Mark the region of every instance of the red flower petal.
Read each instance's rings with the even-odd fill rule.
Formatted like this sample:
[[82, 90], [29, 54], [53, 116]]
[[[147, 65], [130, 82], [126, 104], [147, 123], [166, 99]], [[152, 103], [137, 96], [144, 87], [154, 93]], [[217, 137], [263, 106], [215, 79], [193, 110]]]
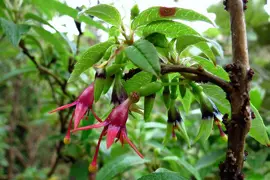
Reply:
[[114, 143], [114, 140], [119, 132], [120, 128], [121, 127], [117, 126], [109, 125], [107, 133], [107, 149], [111, 147], [110, 146]]
[[125, 141], [126, 139], [126, 143], [127, 141], [128, 143], [134, 150], [141, 158], [144, 158], [142, 154], [140, 153], [136, 147], [130, 140], [127, 136], [127, 134], [125, 132], [121, 131], [121, 136], [122, 136]]
[[74, 129], [76, 129], [79, 125], [80, 121], [82, 120], [88, 109], [88, 106], [79, 102], [78, 102], [75, 109], [74, 122]]
[[99, 128], [107, 125], [109, 123], [105, 121], [104, 122], [92, 125], [82, 127], [74, 129], [71, 131], [72, 133], [75, 132], [82, 130], [87, 130], [95, 128]]
[[64, 105], [53, 110], [48, 113], [54, 113], [54, 112], [68, 108], [77, 104], [77, 101], [74, 102], [69, 104]]

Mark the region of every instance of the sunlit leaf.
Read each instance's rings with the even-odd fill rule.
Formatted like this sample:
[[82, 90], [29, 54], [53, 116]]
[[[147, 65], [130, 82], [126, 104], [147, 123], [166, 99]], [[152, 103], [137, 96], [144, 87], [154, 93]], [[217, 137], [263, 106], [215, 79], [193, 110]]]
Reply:
[[203, 53], [210, 59], [213, 63], [214, 64], [216, 65], [216, 61], [215, 56], [208, 44], [205, 42], [200, 42], [194, 45], [194, 46], [200, 49], [202, 52]]
[[110, 46], [114, 44], [114, 40], [108, 40], [108, 41], [94, 45], [84, 52], [82, 56], [78, 61], [75, 66], [73, 71], [70, 77], [68, 82], [71, 82], [77, 79], [80, 75], [82, 73], [96, 63], [101, 59], [105, 52]]
[[258, 87], [254, 87], [254, 88], [250, 90], [250, 98], [251, 102], [257, 110], [258, 109], [259, 109], [263, 101], [264, 96], [265, 94], [265, 90], [262, 89]]
[[212, 74], [217, 76], [227, 81], [229, 81], [229, 76], [227, 72], [220, 66], [215, 66], [213, 63], [206, 59], [202, 57], [198, 56], [193, 56], [192, 59], [200, 65], [206, 70], [212, 73]]
[[105, 4], [100, 4], [95, 6], [94, 6], [86, 10], [85, 13], [95, 16], [103, 20], [108, 23], [118, 27], [121, 26], [121, 16], [117, 9], [112, 6]]
[[96, 27], [105, 31], [107, 31], [107, 29], [101, 24], [93, 20], [91, 17], [83, 15], [79, 16], [78, 15], [78, 10], [72, 8], [67, 5], [60, 2], [61, 1], [51, 0], [46, 1], [42, 0], [34, 0], [30, 1], [38, 8], [38, 10], [43, 12], [50, 16], [52, 16], [53, 12], [55, 11], [60, 14], [63, 15], [67, 15], [80, 22], [84, 22], [89, 25]]
[[203, 41], [203, 42], [207, 41], [206, 39], [201, 36], [197, 35], [184, 35], [186, 36], [181, 36], [177, 38], [176, 48], [179, 54], [185, 49], [189, 46]]
[[251, 120], [251, 127], [249, 133], [249, 135], [262, 144], [268, 146], [270, 145], [269, 136], [268, 138], [267, 130], [264, 124], [262, 117], [261, 118], [260, 114], [256, 108], [251, 104], [251, 108], [255, 115], [255, 119]]
[[200, 34], [190, 27], [182, 23], [178, 22], [171, 21], [167, 20], [168, 21], [159, 21], [153, 22], [142, 28], [143, 34], [144, 36], [148, 36], [150, 34], [155, 33], [159, 33], [164, 34], [168, 37], [173, 38], [175, 38], [186, 35], [198, 35]]
[[[140, 26], [148, 24], [154, 21], [163, 20], [175, 19], [191, 21], [202, 21], [213, 24], [212, 23], [212, 21], [207, 17], [195, 11], [189, 9], [179, 8], [174, 8], [156, 7], [151, 7], [142, 12], [136, 17], [132, 23], [131, 28], [134, 29], [135, 29]], [[171, 11], [168, 13], [162, 11], [164, 11]]]

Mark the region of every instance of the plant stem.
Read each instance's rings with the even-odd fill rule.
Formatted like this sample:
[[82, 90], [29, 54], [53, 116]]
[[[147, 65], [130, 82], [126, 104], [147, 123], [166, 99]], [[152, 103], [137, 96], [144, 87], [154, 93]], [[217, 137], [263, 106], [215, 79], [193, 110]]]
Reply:
[[[161, 68], [161, 74], [164, 74], [172, 72], [187, 73], [195, 75], [198, 75], [196, 76], [192, 76], [195, 77], [197, 81], [210, 82], [219, 86], [227, 93], [231, 92], [232, 87], [231, 86], [229, 83], [222, 79], [208, 72], [203, 69], [199, 68], [187, 67], [180, 65], [162, 65]], [[194, 80], [193, 78], [192, 80]]]
[[227, 96], [231, 104], [231, 112], [232, 116], [230, 121], [225, 124], [228, 132], [228, 147], [226, 155], [226, 159], [224, 163], [220, 164], [220, 176], [222, 180], [240, 180], [244, 179], [242, 172], [243, 165], [244, 159], [244, 152], [245, 140], [246, 136], [249, 131], [250, 127], [251, 114], [250, 109], [249, 90], [249, 86], [253, 73], [249, 65], [247, 40], [246, 35], [246, 29], [244, 13], [243, 8], [243, 0], [227, 0], [227, 7], [230, 14], [231, 25], [232, 43], [233, 60], [233, 64], [229, 65], [227, 69], [230, 75], [231, 84], [233, 88], [231, 93]]

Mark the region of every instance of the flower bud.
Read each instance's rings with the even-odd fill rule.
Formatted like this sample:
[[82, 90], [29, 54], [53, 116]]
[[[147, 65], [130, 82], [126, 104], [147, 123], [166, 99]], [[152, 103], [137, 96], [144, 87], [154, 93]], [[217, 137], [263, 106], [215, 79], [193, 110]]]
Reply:
[[131, 20], [132, 20], [138, 16], [140, 12], [140, 11], [137, 4], [133, 6], [131, 10], [131, 18], [130, 16]]
[[[182, 98], [184, 98], [184, 97], [186, 93], [186, 89], [185, 85], [181, 84], [179, 84], [179, 91]], [[181, 78], [179, 78], [179, 82], [180, 82], [184, 79]]]
[[[170, 94], [169, 86], [164, 86], [163, 93], [163, 101], [167, 109], [169, 109], [171, 103]], [[161, 78], [162, 82], [164, 83], [168, 83], [170, 82], [169, 79], [168, 75], [163, 75]]]
[[128, 97], [128, 96], [124, 88], [120, 78], [118, 74], [117, 77], [116, 76], [115, 81], [112, 94], [111, 98], [111, 102], [116, 106], [120, 104], [125, 101]]
[[93, 173], [97, 172], [98, 167], [97, 167], [96, 163], [91, 163], [88, 168], [89, 172]]
[[148, 96], [157, 92], [163, 87], [162, 84], [163, 83], [157, 82], [152, 82], [139, 88], [138, 92], [140, 95], [141, 96]]
[[144, 101], [144, 120], [147, 121], [148, 121], [149, 118], [151, 114], [154, 104], [156, 94], [151, 94], [153, 95], [145, 96]]
[[70, 144], [70, 138], [65, 137], [63, 141], [65, 145], [66, 145]]
[[[171, 92], [170, 96], [172, 100], [175, 100], [176, 99], [178, 95], [177, 92], [177, 87], [179, 86], [175, 85], [171, 85]], [[174, 77], [171, 82], [174, 83], [178, 83], [178, 78], [176, 77]]]
[[96, 103], [99, 99], [101, 95], [103, 90], [106, 77], [106, 74], [104, 69], [97, 69], [96, 72], [95, 79], [94, 94], [94, 99]]
[[172, 100], [171, 103], [170, 110], [169, 108], [168, 112], [167, 129], [165, 137], [163, 143], [165, 144], [167, 143], [170, 136], [172, 137], [172, 140], [176, 141], [177, 139], [175, 130], [178, 130], [180, 134], [188, 144], [189, 147], [190, 145], [190, 143], [189, 138], [186, 131], [184, 123], [179, 111], [176, 106], [174, 100]]
[[119, 72], [120, 72], [121, 68], [125, 65], [121, 64], [112, 64], [112, 65], [106, 68], [106, 76], [111, 76]]
[[135, 92], [132, 92], [129, 97], [130, 101], [133, 103], [137, 103], [139, 101], [140, 97], [139, 93]]
[[109, 90], [114, 80], [114, 76], [110, 76], [106, 75], [106, 78], [104, 82], [103, 94], [106, 94]]

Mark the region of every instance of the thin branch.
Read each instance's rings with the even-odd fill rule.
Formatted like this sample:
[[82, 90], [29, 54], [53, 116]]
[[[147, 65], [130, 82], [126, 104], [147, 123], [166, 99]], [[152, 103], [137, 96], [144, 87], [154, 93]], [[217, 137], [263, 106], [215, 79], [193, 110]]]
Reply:
[[54, 74], [48, 69], [44, 67], [39, 64], [38, 63], [35, 58], [36, 57], [32, 56], [26, 47], [24, 42], [22, 39], [19, 44], [20, 48], [22, 49], [24, 54], [29, 57], [29, 58], [35, 65], [40, 72], [47, 74], [53, 77], [57, 82], [60, 86], [62, 86], [62, 82], [58, 76]]
[[207, 81], [219, 86], [220, 87], [226, 92], [228, 93], [231, 92], [232, 88], [230, 84], [222, 79], [206, 71], [202, 68], [198, 67], [200, 68], [187, 67], [180, 65], [162, 65], [161, 68], [161, 73], [163, 74], [175, 72], [184, 73], [189, 73], [198, 76], [192, 76], [195, 78], [191, 80], [193, 80], [207, 82]]

